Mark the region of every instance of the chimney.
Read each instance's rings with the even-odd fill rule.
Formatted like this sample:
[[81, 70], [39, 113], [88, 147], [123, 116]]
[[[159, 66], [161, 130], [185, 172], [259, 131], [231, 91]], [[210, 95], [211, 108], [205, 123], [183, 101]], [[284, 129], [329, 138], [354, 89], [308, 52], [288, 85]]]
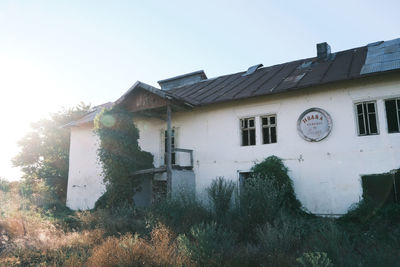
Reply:
[[170, 89], [179, 87], [192, 84], [207, 79], [207, 77], [203, 70], [199, 70], [201, 71], [198, 71], [181, 75], [166, 79], [158, 81], [158, 83], [161, 87], [162, 90], [170, 90]]
[[331, 53], [331, 49], [329, 44], [326, 42], [322, 42], [324, 43], [319, 43], [315, 46], [317, 46], [317, 56], [318, 60], [325, 60], [329, 59]]

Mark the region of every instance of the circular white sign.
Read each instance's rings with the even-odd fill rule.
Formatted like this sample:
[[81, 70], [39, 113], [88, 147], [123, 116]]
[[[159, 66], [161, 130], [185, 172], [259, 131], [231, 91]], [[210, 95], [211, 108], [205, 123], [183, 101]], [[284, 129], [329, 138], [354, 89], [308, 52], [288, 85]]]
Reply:
[[303, 112], [300, 116], [297, 122], [297, 128], [299, 133], [302, 138], [308, 141], [315, 142], [319, 141], [323, 139], [328, 136], [331, 131], [332, 127], [332, 121], [330, 115], [325, 111], [319, 108], [312, 108]]

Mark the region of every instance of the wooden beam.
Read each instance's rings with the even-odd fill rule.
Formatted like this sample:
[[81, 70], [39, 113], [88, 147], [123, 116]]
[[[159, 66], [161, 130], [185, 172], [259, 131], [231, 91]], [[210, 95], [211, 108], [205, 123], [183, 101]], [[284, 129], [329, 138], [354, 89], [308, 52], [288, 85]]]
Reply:
[[172, 135], [171, 116], [171, 107], [169, 101], [167, 104], [167, 149], [166, 153], [167, 163], [166, 169], [167, 173], [167, 192], [168, 196], [171, 196], [172, 186]]
[[161, 166], [163, 167], [155, 168], [141, 170], [134, 172], [133, 172], [131, 176], [135, 176], [143, 174], [149, 174], [162, 173], [166, 171], [166, 167], [165, 166]]

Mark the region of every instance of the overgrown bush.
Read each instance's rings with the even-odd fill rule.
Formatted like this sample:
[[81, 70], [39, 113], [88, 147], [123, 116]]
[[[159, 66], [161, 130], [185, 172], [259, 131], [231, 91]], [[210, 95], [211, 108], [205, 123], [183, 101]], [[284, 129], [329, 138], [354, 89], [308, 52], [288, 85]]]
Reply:
[[95, 267], [100, 266], [104, 267], [113, 266], [190, 266], [185, 256], [180, 253], [173, 233], [161, 224], [152, 230], [150, 241], [142, 238], [137, 235], [127, 234], [119, 238], [114, 237], [110, 237], [100, 245], [94, 248], [92, 255], [87, 262], [87, 266], [91, 266]]
[[95, 117], [95, 129], [100, 138], [101, 143], [98, 151], [98, 155], [103, 167], [104, 181], [106, 185], [106, 192], [96, 203], [96, 208], [100, 207], [105, 208], [114, 208], [127, 202], [133, 205], [133, 195], [142, 181], [137, 177], [131, 177], [131, 174], [136, 171], [153, 167], [153, 158], [152, 154], [141, 150], [138, 144], [139, 132], [134, 123], [132, 113], [124, 109], [117, 107], [110, 109], [105, 109]]
[[280, 210], [282, 202], [283, 195], [274, 182], [270, 180], [259, 177], [253, 177], [247, 181], [240, 192], [240, 195], [236, 198], [238, 202], [235, 206], [234, 214], [233, 216], [237, 219], [233, 222], [233, 226], [236, 232], [239, 233], [241, 239], [254, 239], [254, 232], [257, 227], [263, 225], [267, 222], [272, 222]]
[[234, 182], [225, 180], [223, 177], [218, 177], [212, 181], [211, 185], [207, 189], [208, 196], [211, 203], [216, 220], [220, 221], [225, 219], [229, 210], [230, 210], [232, 203], [232, 198], [235, 187]]
[[263, 161], [254, 165], [251, 170], [252, 172], [252, 177], [265, 179], [273, 182], [274, 186], [282, 195], [282, 202], [279, 206], [293, 211], [300, 212], [301, 204], [296, 197], [294, 190], [292, 181], [288, 174], [288, 169], [283, 163], [281, 159], [275, 156], [270, 156]]
[[227, 259], [234, 249], [235, 245], [235, 240], [236, 238], [234, 233], [217, 224], [215, 221], [210, 223], [202, 223], [191, 228], [189, 235], [183, 235], [179, 236], [179, 242], [181, 250], [198, 266], [223, 266]]
[[172, 229], [177, 233], [187, 233], [191, 227], [195, 225], [203, 222], [207, 222], [211, 220], [211, 214], [194, 195], [181, 194], [173, 198], [163, 200], [152, 206], [150, 210], [147, 215], [147, 220], [149, 225], [153, 227], [159, 223], [161, 223]]

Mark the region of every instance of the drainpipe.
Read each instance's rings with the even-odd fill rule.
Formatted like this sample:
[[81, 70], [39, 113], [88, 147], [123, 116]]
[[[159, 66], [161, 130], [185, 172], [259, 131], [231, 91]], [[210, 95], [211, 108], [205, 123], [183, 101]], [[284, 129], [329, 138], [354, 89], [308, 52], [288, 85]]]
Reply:
[[172, 150], [172, 138], [171, 115], [171, 108], [170, 103], [167, 103], [167, 149], [166, 153], [167, 161], [166, 172], [167, 170], [167, 196], [169, 197], [171, 196], [172, 186], [172, 156], [171, 158]]

